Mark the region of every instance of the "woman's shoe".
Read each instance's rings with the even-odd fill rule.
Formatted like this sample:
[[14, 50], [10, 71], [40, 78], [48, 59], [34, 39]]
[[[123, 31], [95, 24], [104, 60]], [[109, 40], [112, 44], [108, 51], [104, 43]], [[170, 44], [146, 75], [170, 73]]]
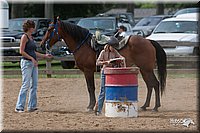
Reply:
[[32, 109], [28, 109], [28, 112], [33, 112], [37, 110], [38, 110], [38, 108], [34, 108]]
[[24, 109], [17, 109], [16, 107], [15, 112], [20, 113], [24, 112]]

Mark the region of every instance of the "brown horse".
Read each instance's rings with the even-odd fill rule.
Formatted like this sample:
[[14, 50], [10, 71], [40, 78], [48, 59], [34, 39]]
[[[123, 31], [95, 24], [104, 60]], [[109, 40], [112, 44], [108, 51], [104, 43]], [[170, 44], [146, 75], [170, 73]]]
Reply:
[[[149, 107], [152, 91], [153, 87], [155, 91], [155, 106], [152, 111], [158, 111], [158, 107], [161, 107], [160, 100], [160, 92], [163, 93], [165, 88], [166, 82], [166, 75], [167, 77], [166, 68], [166, 54], [162, 47], [155, 41], [145, 39], [139, 36], [131, 36], [127, 44], [124, 48], [118, 52], [125, 57], [126, 62], [127, 66], [132, 66], [134, 64], [140, 68], [140, 71], [148, 89], [146, 101], [141, 108], [142, 110], [146, 110], [146, 107]], [[63, 22], [55, 18], [53, 23], [49, 25], [48, 30], [45, 35], [41, 42], [41, 46], [44, 46], [44, 44], [47, 40], [50, 47], [62, 38], [64, 40], [68, 47], [73, 53], [76, 63], [78, 67], [84, 74], [86, 81], [90, 99], [89, 106], [87, 107], [88, 111], [92, 111], [95, 105], [96, 100], [95, 95], [95, 90], [94, 73], [96, 70], [96, 54], [90, 44], [91, 38], [92, 37], [88, 30], [79, 26], [72, 24]], [[159, 82], [154, 73], [154, 69], [156, 66], [156, 61], [157, 63], [158, 72], [158, 76]]]

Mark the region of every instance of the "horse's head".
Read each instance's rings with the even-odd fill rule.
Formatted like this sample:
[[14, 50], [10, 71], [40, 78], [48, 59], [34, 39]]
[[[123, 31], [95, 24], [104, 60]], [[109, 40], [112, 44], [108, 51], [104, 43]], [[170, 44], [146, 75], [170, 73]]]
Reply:
[[56, 42], [61, 41], [61, 38], [58, 32], [58, 29], [60, 22], [59, 18], [54, 17], [54, 22], [51, 22], [49, 25], [48, 29], [43, 38], [40, 44], [40, 46], [42, 47], [43, 51], [44, 49], [49, 50]]

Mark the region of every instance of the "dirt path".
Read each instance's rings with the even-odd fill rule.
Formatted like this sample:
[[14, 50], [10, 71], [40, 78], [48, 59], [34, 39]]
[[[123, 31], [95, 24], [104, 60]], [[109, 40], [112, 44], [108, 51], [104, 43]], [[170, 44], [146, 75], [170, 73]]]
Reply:
[[[172, 131], [176, 130], [178, 131], [182, 130], [187, 131], [197, 130], [197, 119], [198, 115], [197, 110], [197, 78], [177, 78], [171, 77], [167, 79], [167, 88], [161, 100], [162, 105], [157, 113], [151, 112], [151, 110], [154, 106], [154, 93], [151, 101], [151, 105], [147, 111], [138, 111], [138, 118], [109, 118], [104, 116], [95, 116], [94, 113], [87, 113], [86, 108], [88, 104], [88, 94], [84, 78], [69, 78], [63, 79], [54, 78], [50, 79], [42, 78], [39, 79], [38, 96], [38, 105], [39, 109], [37, 112], [27, 113], [29, 112], [21, 113], [15, 113], [14, 110], [21, 84], [21, 79], [3, 79], [3, 102], [4, 106], [3, 125], [4, 130], [32, 130], [47, 131], [51, 130], [62, 131], [71, 131], [69, 130], [78, 131], [134, 131]], [[146, 88], [143, 80], [139, 77], [139, 99], [138, 106], [142, 106], [146, 97]], [[189, 127], [184, 127], [181, 123], [184, 118], [190, 118], [194, 121], [194, 125], [190, 124]], [[96, 78], [96, 98], [99, 93], [100, 79]]]

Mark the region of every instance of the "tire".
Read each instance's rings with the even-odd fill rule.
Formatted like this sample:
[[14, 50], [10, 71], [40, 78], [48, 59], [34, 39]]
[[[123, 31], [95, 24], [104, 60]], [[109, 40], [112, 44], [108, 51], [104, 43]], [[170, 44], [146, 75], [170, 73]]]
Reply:
[[193, 55], [200, 55], [199, 47], [195, 47], [193, 51]]
[[74, 68], [75, 64], [75, 62], [73, 61], [61, 61], [61, 65], [63, 69], [70, 69]]

